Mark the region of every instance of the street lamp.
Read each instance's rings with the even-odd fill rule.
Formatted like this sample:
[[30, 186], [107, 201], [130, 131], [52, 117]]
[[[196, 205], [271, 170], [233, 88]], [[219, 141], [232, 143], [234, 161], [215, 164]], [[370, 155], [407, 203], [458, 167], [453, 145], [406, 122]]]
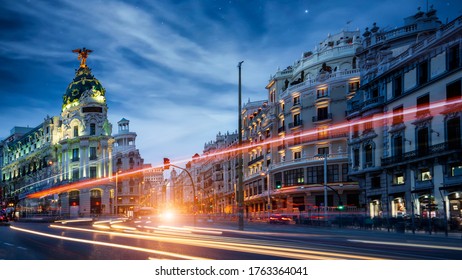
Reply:
[[243, 199], [244, 201], [243, 192], [243, 174], [242, 170], [243, 166], [242, 161], [242, 150], [240, 150], [242, 146], [242, 130], [241, 101], [241, 66], [244, 61], [238, 63], [239, 74], [238, 77], [238, 139], [239, 143], [238, 162], [238, 192], [237, 196], [238, 208], [238, 215], [239, 219], [238, 222], [238, 226], [239, 230], [244, 230], [244, 216]]

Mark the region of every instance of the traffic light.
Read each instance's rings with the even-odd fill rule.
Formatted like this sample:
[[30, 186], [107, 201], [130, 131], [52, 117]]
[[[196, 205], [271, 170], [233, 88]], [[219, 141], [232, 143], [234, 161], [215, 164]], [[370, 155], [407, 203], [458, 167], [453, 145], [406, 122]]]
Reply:
[[339, 202], [339, 203], [337, 207], [338, 210], [340, 211], [344, 210], [344, 206], [342, 202]]
[[169, 158], [165, 158], [163, 159], [164, 165], [164, 170], [168, 170], [170, 167], [170, 160]]
[[276, 181], [276, 189], [281, 189], [282, 187], [282, 182], [280, 181]]

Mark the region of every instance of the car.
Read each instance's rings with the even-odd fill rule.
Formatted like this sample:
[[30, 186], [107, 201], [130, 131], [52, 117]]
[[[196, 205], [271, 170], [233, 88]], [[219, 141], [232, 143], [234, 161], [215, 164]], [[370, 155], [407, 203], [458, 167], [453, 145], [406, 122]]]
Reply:
[[0, 215], [0, 222], [3, 223], [8, 223], [9, 221], [8, 217], [5, 215]]
[[270, 216], [269, 221], [270, 224], [291, 224], [293, 221], [291, 217], [286, 216], [279, 214], [275, 214]]

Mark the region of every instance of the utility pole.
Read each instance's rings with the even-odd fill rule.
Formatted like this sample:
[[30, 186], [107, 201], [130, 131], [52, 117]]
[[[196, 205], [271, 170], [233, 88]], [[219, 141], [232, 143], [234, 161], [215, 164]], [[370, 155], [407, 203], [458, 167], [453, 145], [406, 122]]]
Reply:
[[238, 156], [238, 192], [237, 196], [238, 208], [238, 230], [244, 230], [244, 207], [243, 203], [244, 199], [243, 194], [243, 174], [242, 149], [241, 151], [242, 145], [242, 119], [241, 110], [242, 112], [241, 103], [242, 105], [241, 96], [241, 66], [243, 61], [238, 63], [239, 74], [238, 72], [238, 142], [239, 140], [238, 149], [239, 147]]

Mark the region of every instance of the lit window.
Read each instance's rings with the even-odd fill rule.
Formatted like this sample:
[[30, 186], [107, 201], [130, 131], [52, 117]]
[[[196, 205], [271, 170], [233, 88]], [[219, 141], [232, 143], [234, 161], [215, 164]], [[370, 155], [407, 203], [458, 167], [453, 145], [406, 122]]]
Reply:
[[420, 177], [421, 181], [427, 181], [432, 179], [430, 170], [427, 168], [423, 169], [421, 169], [420, 172]]
[[394, 184], [404, 184], [404, 174], [402, 173], [396, 173], [394, 176]]
[[462, 165], [454, 165], [456, 166], [451, 166], [451, 176], [461, 176], [462, 174]]

